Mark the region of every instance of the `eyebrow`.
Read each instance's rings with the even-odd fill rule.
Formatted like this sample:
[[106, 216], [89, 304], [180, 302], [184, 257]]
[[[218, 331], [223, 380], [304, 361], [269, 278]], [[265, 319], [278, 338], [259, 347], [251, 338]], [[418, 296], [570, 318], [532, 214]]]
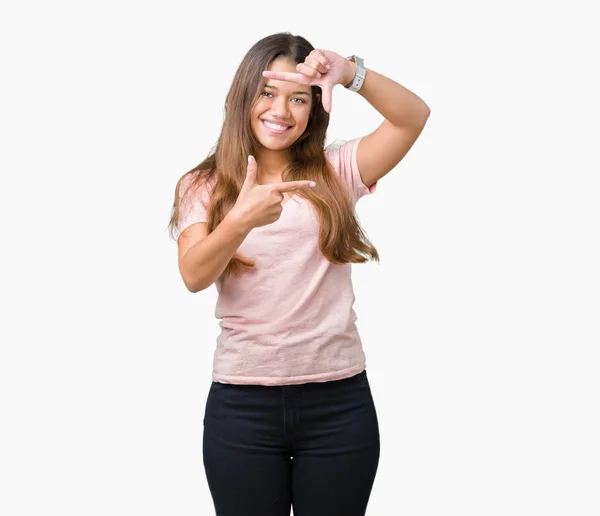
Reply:
[[[311, 96], [311, 94], [305, 91], [296, 91], [291, 93], [294, 95], [300, 95]], [[272, 89], [278, 91], [279, 89], [275, 86], [270, 85], [266, 85], [263, 87]]]

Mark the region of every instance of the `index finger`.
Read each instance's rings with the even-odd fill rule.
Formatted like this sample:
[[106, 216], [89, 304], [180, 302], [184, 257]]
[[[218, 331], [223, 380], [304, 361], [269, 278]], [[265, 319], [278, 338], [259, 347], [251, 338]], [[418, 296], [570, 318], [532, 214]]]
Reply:
[[303, 84], [310, 84], [312, 79], [300, 73], [282, 72], [272, 71], [266, 70], [261, 73], [265, 78], [293, 82]]
[[285, 192], [296, 191], [304, 188], [317, 186], [314, 181], [302, 180], [300, 181], [293, 181], [277, 183], [271, 185], [271, 188], [280, 192]]

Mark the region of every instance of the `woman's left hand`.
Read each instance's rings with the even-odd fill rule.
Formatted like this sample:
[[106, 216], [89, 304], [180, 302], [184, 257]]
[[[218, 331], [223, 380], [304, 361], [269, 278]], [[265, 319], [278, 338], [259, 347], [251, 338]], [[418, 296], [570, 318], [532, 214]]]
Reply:
[[356, 64], [336, 53], [331, 51], [315, 49], [308, 55], [303, 63], [299, 63], [296, 68], [299, 73], [277, 72], [265, 70], [262, 73], [265, 78], [287, 81], [313, 86], [319, 86], [322, 91], [322, 101], [324, 109], [329, 113], [331, 112], [332, 100], [332, 92], [335, 85], [340, 84], [345, 85], [351, 82], [355, 74]]

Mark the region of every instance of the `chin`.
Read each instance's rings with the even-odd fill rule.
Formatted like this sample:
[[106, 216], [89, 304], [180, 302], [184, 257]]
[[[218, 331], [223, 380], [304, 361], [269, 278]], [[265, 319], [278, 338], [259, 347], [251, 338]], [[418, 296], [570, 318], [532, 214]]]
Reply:
[[256, 138], [263, 147], [270, 150], [282, 150], [286, 149], [290, 147], [300, 138], [301, 134], [296, 134], [292, 133], [285, 136], [285, 138], [277, 137], [272, 137], [260, 130], [260, 128], [254, 128], [254, 134]]
[[296, 140], [283, 142], [278, 144], [274, 142], [266, 141], [262, 138], [257, 139], [263, 147], [269, 150], [275, 151], [280, 150], [284, 150], [290, 148], [294, 144]]

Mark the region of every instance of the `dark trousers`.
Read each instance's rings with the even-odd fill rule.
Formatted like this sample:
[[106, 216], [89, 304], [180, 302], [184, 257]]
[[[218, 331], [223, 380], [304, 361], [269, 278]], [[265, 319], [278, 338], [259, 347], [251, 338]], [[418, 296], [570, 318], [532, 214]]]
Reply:
[[282, 386], [239, 385], [212, 383], [205, 408], [203, 443], [203, 461], [217, 516], [289, 516], [292, 504], [294, 516], [364, 516], [379, 462], [380, 446], [378, 421], [366, 371], [350, 378], [329, 382]]

